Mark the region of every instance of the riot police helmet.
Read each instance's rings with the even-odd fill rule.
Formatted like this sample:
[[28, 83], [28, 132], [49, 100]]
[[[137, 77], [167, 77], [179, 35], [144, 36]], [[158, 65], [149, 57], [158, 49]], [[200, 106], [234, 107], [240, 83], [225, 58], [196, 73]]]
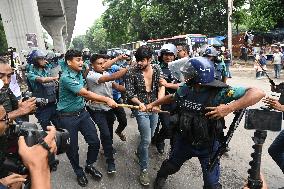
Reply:
[[206, 45], [201, 48], [201, 52], [202, 56], [209, 57], [207, 56], [212, 57], [217, 57], [219, 53], [218, 52], [215, 47], [214, 47], [210, 45]]
[[184, 64], [185, 65], [180, 68], [180, 70], [184, 77], [184, 79], [186, 83], [195, 84], [199, 84], [203, 86], [220, 87], [227, 87], [229, 86], [222, 82], [215, 79], [214, 74], [214, 65], [211, 61], [204, 57], [196, 57], [188, 60], [188, 62]]
[[170, 44], [165, 44], [161, 47], [160, 52], [161, 56], [166, 53], [173, 53], [175, 57], [177, 54], [177, 49], [175, 45], [168, 43]]
[[88, 48], [84, 48], [82, 51], [82, 56], [84, 61], [89, 60], [90, 60], [91, 54], [89, 49]]
[[28, 64], [37, 64], [38, 60], [41, 59], [46, 59], [46, 53], [42, 52], [44, 51], [38, 50], [33, 50], [28, 54], [27, 59]]

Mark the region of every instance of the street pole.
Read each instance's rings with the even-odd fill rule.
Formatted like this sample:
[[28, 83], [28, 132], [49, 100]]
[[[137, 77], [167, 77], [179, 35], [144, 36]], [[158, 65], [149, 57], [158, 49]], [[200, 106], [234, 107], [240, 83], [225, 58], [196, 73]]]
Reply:
[[233, 55], [232, 50], [232, 16], [233, 4], [233, 0], [228, 0], [228, 47], [230, 54], [231, 62], [232, 60], [232, 53]]

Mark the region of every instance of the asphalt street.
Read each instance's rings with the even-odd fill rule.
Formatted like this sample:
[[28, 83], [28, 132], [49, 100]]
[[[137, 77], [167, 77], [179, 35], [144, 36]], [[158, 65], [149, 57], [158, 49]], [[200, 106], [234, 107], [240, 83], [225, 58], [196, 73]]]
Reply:
[[[135, 118], [130, 118], [130, 111], [127, 110], [128, 125], [125, 131], [127, 138], [126, 142], [121, 141], [115, 134], [114, 139], [114, 146], [117, 151], [115, 158], [117, 170], [116, 174], [111, 176], [107, 175], [104, 155], [100, 153], [95, 166], [102, 172], [103, 176], [102, 181], [97, 181], [88, 176], [89, 183], [86, 189], [135, 189], [144, 188], [140, 185], [138, 180], [139, 174], [139, 167], [134, 158], [134, 153], [139, 141], [139, 134]], [[221, 160], [221, 182], [224, 189], [233, 188], [241, 188], [247, 178], [247, 171], [249, 167], [250, 155], [253, 150], [252, 148], [253, 142], [251, 138], [253, 135], [253, 131], [244, 130], [244, 118], [236, 131], [230, 144], [230, 150], [228, 156], [224, 156]], [[201, 189], [203, 185], [201, 168], [197, 158], [193, 158], [185, 163], [179, 172], [169, 177], [165, 188], [170, 189]], [[276, 189], [284, 186], [283, 174], [276, 164], [270, 157], [267, 151], [269, 146], [277, 135], [277, 132], [269, 132], [263, 148], [263, 152], [261, 169], [266, 179], [268, 184], [271, 189]], [[52, 188], [57, 189], [76, 189], [81, 187], [77, 183], [75, 175], [65, 154], [59, 156], [60, 163], [57, 171], [52, 173]], [[233, 86], [254, 86], [263, 89], [269, 95], [271, 95], [269, 81], [264, 78], [260, 80], [255, 80], [255, 72], [250, 65], [249, 68], [232, 68], [232, 74], [233, 78], [229, 79], [228, 83]], [[147, 188], [151, 188], [157, 171], [163, 160], [167, 158], [169, 147], [169, 141], [167, 141], [166, 149], [166, 153], [162, 155], [158, 154], [155, 146], [150, 146], [150, 158], [149, 175], [151, 179], [151, 186]], [[80, 156], [80, 161], [81, 167], [85, 165], [87, 146], [81, 134], [79, 134]], [[234, 114], [231, 114], [225, 118], [228, 126], [231, 122]], [[283, 82], [283, 79], [276, 79], [275, 83]], [[262, 103], [257, 103], [256, 107], [263, 105]], [[272, 69], [269, 74], [273, 76]], [[115, 127], [118, 125], [116, 121]]]

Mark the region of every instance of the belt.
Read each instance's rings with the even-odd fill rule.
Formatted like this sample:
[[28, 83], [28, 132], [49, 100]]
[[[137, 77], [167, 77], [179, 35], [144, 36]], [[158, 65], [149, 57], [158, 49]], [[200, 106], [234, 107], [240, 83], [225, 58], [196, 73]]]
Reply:
[[62, 117], [67, 117], [78, 116], [86, 110], [85, 108], [82, 109], [76, 112], [59, 112], [59, 116]]

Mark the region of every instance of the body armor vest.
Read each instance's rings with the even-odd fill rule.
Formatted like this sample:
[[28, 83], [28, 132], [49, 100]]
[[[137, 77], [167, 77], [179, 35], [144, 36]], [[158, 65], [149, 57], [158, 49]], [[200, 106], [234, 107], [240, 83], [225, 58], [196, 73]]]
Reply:
[[37, 83], [37, 87], [35, 91], [34, 89], [32, 92], [34, 97], [48, 99], [48, 103], [55, 103], [56, 101], [56, 86], [55, 82], [49, 82], [47, 83]]
[[196, 92], [187, 87], [184, 87], [185, 89], [183, 96], [177, 96], [177, 105], [179, 110], [178, 129], [183, 137], [187, 139], [188, 142], [194, 146], [199, 147], [208, 147], [212, 144], [213, 140], [215, 140], [219, 138], [222, 131], [225, 126], [224, 123], [224, 119], [215, 120], [205, 117], [205, 107], [211, 106], [212, 101], [215, 97], [219, 90], [213, 88], [209, 93], [208, 91], [204, 92]]

